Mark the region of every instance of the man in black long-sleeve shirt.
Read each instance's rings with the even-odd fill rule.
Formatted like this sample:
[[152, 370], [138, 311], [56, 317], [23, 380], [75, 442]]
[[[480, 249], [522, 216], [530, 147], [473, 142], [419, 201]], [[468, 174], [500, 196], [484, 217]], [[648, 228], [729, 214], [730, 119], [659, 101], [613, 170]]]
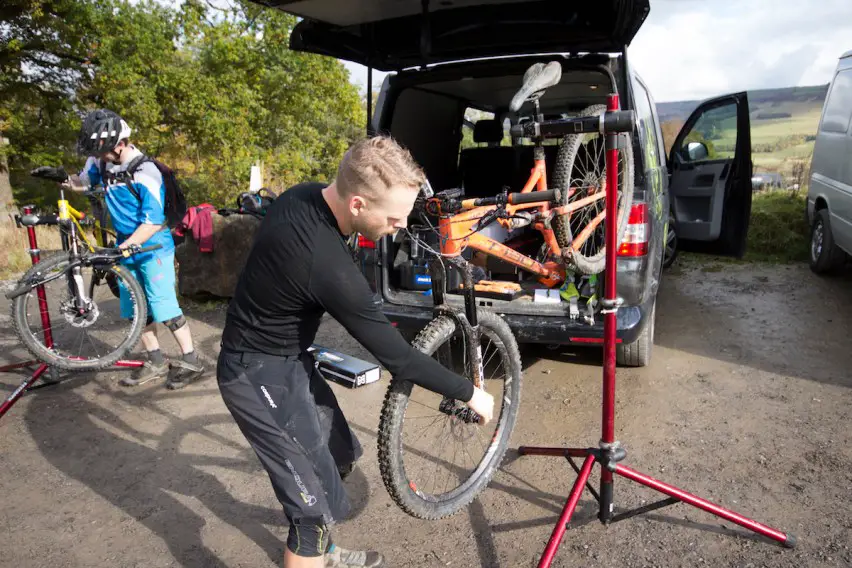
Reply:
[[314, 370], [311, 355], [305, 350], [312, 345], [323, 314], [327, 312], [345, 327], [398, 380], [407, 380], [435, 392], [465, 402], [486, 421], [492, 419], [493, 397], [412, 347], [374, 304], [370, 287], [355, 263], [344, 239], [355, 232], [375, 241], [404, 227], [425, 176], [406, 151], [388, 137], [375, 137], [357, 142], [344, 156], [333, 184], [305, 183], [294, 186], [278, 197], [262, 222], [228, 311], [217, 369], [218, 382], [224, 402], [265, 467], [290, 524], [284, 567], [382, 566], [382, 556], [375, 552], [349, 551], [330, 544], [328, 525], [346, 516], [350, 507], [340, 478], [363, 453], [343, 415], [331, 389]]

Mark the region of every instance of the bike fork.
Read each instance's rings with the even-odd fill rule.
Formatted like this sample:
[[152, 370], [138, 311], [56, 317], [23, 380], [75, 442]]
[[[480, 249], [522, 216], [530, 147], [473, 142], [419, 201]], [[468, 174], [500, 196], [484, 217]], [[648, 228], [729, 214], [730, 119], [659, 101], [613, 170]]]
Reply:
[[[80, 266], [75, 266], [71, 271], [71, 276], [68, 282], [69, 291], [76, 301], [78, 310], [83, 310], [88, 308], [91, 303], [91, 299], [87, 294]], [[80, 258], [78, 242], [73, 222], [70, 226], [70, 258], [73, 263]]]

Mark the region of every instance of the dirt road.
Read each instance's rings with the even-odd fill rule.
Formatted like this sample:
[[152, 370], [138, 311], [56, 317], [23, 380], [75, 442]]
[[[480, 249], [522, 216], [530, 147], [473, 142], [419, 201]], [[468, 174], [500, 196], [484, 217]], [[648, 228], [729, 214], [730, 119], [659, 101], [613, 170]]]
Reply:
[[[596, 521], [595, 501], [585, 493], [553, 566], [792, 567], [852, 566], [852, 274], [828, 281], [815, 277], [805, 267], [685, 266], [666, 274], [659, 298], [654, 364], [642, 370], [618, 370], [616, 430], [629, 453], [625, 464], [798, 536], [799, 548], [787, 550], [682, 503], [605, 527]], [[0, 530], [5, 544], [0, 567], [272, 567], [278, 558], [288, 531], [266, 477], [223, 406], [213, 378], [174, 393], [156, 384], [132, 391], [117, 385], [118, 372], [84, 376], [27, 394], [0, 423]], [[377, 471], [375, 435], [387, 379], [354, 391], [334, 387], [367, 453], [348, 484], [356, 513], [337, 529], [337, 542], [382, 549], [392, 566], [535, 566], [575, 476], [564, 459], [517, 456], [512, 450], [491, 485], [469, 509], [447, 520], [432, 522], [414, 520], [392, 505]], [[511, 445], [595, 445], [599, 437], [600, 351], [526, 349], [521, 413]], [[193, 329], [212, 368], [224, 312], [219, 308], [192, 311]], [[628, 482], [616, 480], [616, 507], [623, 511], [657, 499], [659, 495]], [[370, 357], [332, 320], [323, 325], [318, 342], [363, 357]], [[0, 344], [5, 362], [23, 358], [4, 319]], [[20, 375], [2, 374], [0, 388], [7, 393], [20, 381]]]

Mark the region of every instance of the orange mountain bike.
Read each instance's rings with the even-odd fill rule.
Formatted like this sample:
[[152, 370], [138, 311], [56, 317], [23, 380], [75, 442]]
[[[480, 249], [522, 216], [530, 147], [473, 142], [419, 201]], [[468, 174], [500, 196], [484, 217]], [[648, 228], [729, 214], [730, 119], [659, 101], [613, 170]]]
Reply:
[[[606, 193], [605, 138], [601, 129], [593, 133], [577, 132], [569, 121], [544, 121], [539, 111], [538, 99], [547, 88], [558, 83], [562, 75], [558, 61], [546, 65], [538, 63], [527, 71], [523, 86], [513, 100], [510, 109], [516, 111], [526, 100], [535, 102], [536, 120], [513, 127], [513, 135], [531, 138], [534, 145], [534, 164], [527, 182], [518, 195], [510, 198], [508, 191], [495, 197], [464, 199], [459, 190], [451, 190], [439, 193], [422, 202], [426, 214], [437, 217], [440, 236], [440, 255], [457, 256], [469, 247], [514, 265], [535, 275], [542, 285], [551, 289], [564, 281], [567, 268], [582, 274], [596, 274], [603, 271], [605, 259], [605, 199]], [[633, 196], [633, 152], [629, 133], [620, 133], [619, 140], [617, 225], [619, 242], [623, 235]], [[544, 242], [541, 255], [533, 259], [480, 232], [495, 220], [509, 231], [530, 225], [541, 234]], [[552, 186], [548, 185], [544, 139], [561, 137], [561, 144], [557, 154]], [[602, 123], [606, 105], [592, 105], [580, 111], [575, 118], [582, 123]]]

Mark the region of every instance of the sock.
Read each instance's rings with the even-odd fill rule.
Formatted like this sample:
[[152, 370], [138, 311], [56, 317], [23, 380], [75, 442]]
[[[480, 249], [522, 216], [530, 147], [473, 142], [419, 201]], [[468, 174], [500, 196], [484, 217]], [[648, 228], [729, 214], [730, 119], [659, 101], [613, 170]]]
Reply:
[[155, 366], [161, 366], [165, 364], [165, 360], [163, 355], [160, 349], [155, 349], [157, 350], [149, 351], [148, 354], [149, 359]]
[[193, 351], [186, 353], [182, 355], [182, 360], [190, 364], [198, 364], [198, 359], [197, 355], [194, 350]]

